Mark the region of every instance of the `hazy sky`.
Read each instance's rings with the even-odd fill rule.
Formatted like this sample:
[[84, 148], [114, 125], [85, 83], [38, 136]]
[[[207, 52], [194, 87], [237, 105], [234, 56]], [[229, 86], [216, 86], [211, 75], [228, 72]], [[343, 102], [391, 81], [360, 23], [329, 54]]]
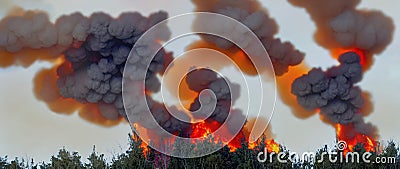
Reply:
[[[109, 159], [114, 154], [125, 151], [127, 146], [127, 139], [130, 129], [127, 122], [111, 128], [100, 127], [82, 120], [75, 114], [70, 116], [55, 114], [48, 109], [43, 102], [37, 101], [32, 92], [32, 80], [38, 70], [43, 67], [50, 67], [45, 63], [37, 63], [27, 69], [16, 67], [5, 69], [0, 69], [0, 116], [0, 156], [9, 155], [10, 159], [16, 156], [25, 157], [34, 157], [36, 161], [49, 160], [50, 156], [57, 153], [58, 149], [64, 146], [71, 151], [79, 151], [85, 159], [95, 144], [98, 151], [104, 153]], [[400, 113], [396, 110], [400, 109], [400, 95], [396, 94], [400, 85], [400, 68], [396, 65], [400, 63], [400, 36], [396, 27], [393, 41], [382, 54], [376, 56], [376, 62], [368, 72], [364, 74], [364, 78], [359, 85], [365, 90], [371, 92], [374, 105], [374, 111], [366, 120], [371, 122], [379, 128], [380, 139], [400, 141]], [[105, 12], [115, 16], [127, 11], [138, 11], [145, 15], [160, 10], [166, 10], [170, 16], [191, 12], [194, 6], [189, 1], [175, 0], [116, 0], [112, 1], [106, 0], [70, 0], [66, 1], [56, 0], [4, 0], [0, 13], [1, 18], [8, 8], [12, 7], [12, 2], [27, 9], [40, 9], [48, 12], [53, 20], [63, 14], [67, 14], [78, 11], [86, 15], [99, 11]], [[338, 63], [330, 57], [328, 51], [316, 45], [312, 38], [315, 28], [308, 15], [303, 9], [293, 7], [285, 1], [262, 0], [262, 4], [268, 9], [271, 16], [275, 18], [280, 27], [278, 37], [292, 42], [297, 48], [306, 53], [305, 60], [309, 66], [326, 68]], [[305, 120], [294, 117], [287, 106], [281, 103], [278, 97], [278, 102], [272, 122], [272, 130], [275, 134], [277, 142], [282, 143], [290, 149], [299, 152], [313, 150], [325, 144], [334, 144], [335, 132], [333, 128], [321, 122], [317, 115]], [[400, 13], [398, 9], [400, 1], [394, 0], [377, 1], [373, 0], [363, 0], [359, 8], [364, 8], [382, 10], [394, 20], [396, 25], [400, 25]]]

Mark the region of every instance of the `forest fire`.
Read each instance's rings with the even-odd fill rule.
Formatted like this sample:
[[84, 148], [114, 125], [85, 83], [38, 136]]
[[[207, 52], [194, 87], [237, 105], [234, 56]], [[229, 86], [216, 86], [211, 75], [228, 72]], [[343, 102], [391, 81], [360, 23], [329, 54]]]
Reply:
[[331, 67], [324, 71], [320, 68], [314, 68], [306, 74], [296, 79], [292, 85], [292, 94], [296, 95], [298, 103], [306, 110], [318, 110], [322, 120], [335, 128], [338, 141], [345, 141], [347, 145], [343, 152], [353, 151], [358, 142], [363, 145], [366, 151], [373, 151], [377, 144], [376, 140], [379, 138], [377, 127], [370, 123], [365, 121], [364, 117], [369, 115], [373, 110], [371, 98], [368, 92], [362, 91], [358, 84], [362, 79], [365, 71], [370, 69], [374, 60], [373, 56], [382, 52], [391, 42], [394, 29], [394, 25], [391, 18], [380, 12], [369, 10], [358, 10], [357, 5], [362, 1], [343, 1], [331, 0], [324, 2], [319, 1], [297, 0], [288, 0], [293, 5], [305, 9], [309, 14], [316, 25], [316, 30], [314, 36], [314, 40], [322, 47], [330, 51], [332, 56], [340, 62], [340, 65]]
[[[247, 148], [251, 150], [255, 149], [259, 146], [261, 146], [261, 138], [255, 142], [250, 143], [248, 138], [249, 137], [245, 135], [250, 132], [245, 128], [243, 128], [242, 131], [237, 134], [233, 139], [229, 141], [224, 138], [228, 136], [223, 136], [219, 137], [214, 134], [213, 133], [222, 125], [215, 121], [210, 122], [204, 121], [192, 124], [192, 133], [190, 134], [190, 138], [198, 138], [203, 141], [208, 141], [207, 138], [212, 138], [215, 145], [220, 144], [218, 143], [226, 144], [230, 152], [235, 152], [239, 148], [247, 144]], [[274, 139], [270, 138], [265, 140], [264, 144], [268, 152], [272, 152], [279, 153], [280, 149], [280, 145]], [[141, 142], [139, 146], [142, 150], [144, 156], [146, 157], [150, 150], [149, 145], [145, 142]], [[133, 134], [132, 139], [136, 141], [140, 140], [139, 136]], [[222, 129], [227, 135], [231, 135], [228, 130]], [[170, 140], [170, 144], [174, 144], [174, 140]], [[193, 141], [192, 144], [196, 145], [198, 142]]]
[[297, 96], [298, 103], [307, 110], [318, 110], [320, 116], [323, 121], [334, 126], [337, 132], [337, 140], [346, 142], [348, 145], [344, 152], [353, 151], [354, 146], [360, 143], [365, 147], [366, 151], [373, 151], [376, 144], [374, 140], [378, 137], [377, 128], [370, 123], [366, 122], [363, 117], [369, 114], [372, 110], [371, 103], [369, 95], [361, 90], [361, 88], [356, 84], [362, 80], [365, 63], [365, 56], [363, 51], [355, 48], [348, 50], [342, 50], [335, 56], [341, 64], [329, 68], [325, 71], [319, 68], [314, 68], [304, 75], [296, 79], [292, 85], [292, 93]]
[[[245, 134], [249, 133], [246, 128], [242, 128], [242, 131], [237, 134], [232, 140], [228, 142], [228, 140], [224, 140], [224, 137], [220, 137], [213, 135], [215, 143], [222, 142], [223, 144], [227, 144], [227, 145], [232, 153], [233, 152], [237, 149], [241, 147], [243, 142], [247, 142], [248, 145], [247, 145], [249, 149], [253, 149], [260, 145], [261, 139], [255, 142], [251, 143], [249, 141], [248, 137], [250, 137]], [[199, 138], [203, 139], [207, 138], [211, 134], [215, 132], [221, 125], [216, 121], [207, 122], [205, 121], [201, 121], [201, 122], [193, 124], [192, 127], [192, 132], [190, 135], [191, 138]], [[264, 141], [267, 148], [269, 152], [274, 152], [278, 153], [280, 149], [280, 147], [278, 143], [273, 139], [268, 139]], [[228, 135], [232, 135], [229, 131], [225, 131], [222, 127], [222, 130]]]
[[267, 150], [270, 152], [273, 152], [278, 153], [280, 150], [280, 146], [277, 142], [276, 143], [274, 139], [270, 139], [272, 140], [267, 140], [266, 143]]
[[148, 146], [145, 142], [142, 142], [140, 146], [143, 150], [143, 154], [146, 158], [148, 151], [149, 151]]
[[335, 127], [336, 129], [337, 139], [341, 141], [345, 141], [347, 145], [347, 146], [344, 150], [343, 149], [344, 153], [351, 151], [354, 151], [355, 146], [358, 144], [364, 145], [363, 146], [367, 152], [375, 151], [375, 148], [377, 144], [377, 142], [370, 137], [364, 134], [358, 133], [360, 132], [355, 131], [354, 126], [353, 124], [349, 124], [345, 125], [341, 124], [337, 124]]
[[[324, 70], [320, 68], [311, 68], [303, 61], [305, 54], [297, 49], [292, 43], [283, 41], [278, 38], [278, 24], [258, 2], [253, 0], [224, 1], [220, 0], [209, 1], [192, 0], [196, 12], [224, 15], [241, 23], [220, 22], [216, 18], [196, 16], [191, 29], [201, 38], [186, 47], [187, 57], [190, 62], [176, 62], [179, 58], [163, 48], [176, 32], [170, 29], [165, 21], [169, 18], [167, 13], [162, 11], [143, 16], [136, 12], [126, 12], [116, 17], [100, 12], [85, 16], [79, 12], [68, 15], [64, 15], [52, 22], [46, 12], [34, 11], [20, 11], [21, 15], [4, 17], [0, 22], [0, 68], [18, 65], [27, 67], [38, 61], [46, 61], [52, 64], [51, 68], [42, 70], [35, 75], [34, 84], [35, 97], [46, 103], [51, 111], [66, 114], [78, 112], [80, 117], [90, 122], [104, 126], [114, 126], [123, 121], [128, 121], [130, 125], [137, 124], [143, 128], [136, 133], [146, 142], [142, 142], [134, 147], [141, 147], [145, 157], [153, 148], [169, 155], [174, 149], [167, 146], [171, 144], [181, 145], [179, 141], [193, 140], [190, 144], [201, 145], [197, 141], [207, 141], [212, 138], [212, 143], [226, 145], [232, 153], [245, 147], [256, 151], [265, 145], [269, 152], [280, 152], [280, 146], [265, 128], [257, 128], [244, 111], [241, 98], [242, 83], [226, 77], [219, 71], [226, 67], [235, 66], [247, 76], [261, 76], [270, 82], [276, 79], [280, 100], [292, 108], [292, 112], [297, 118], [306, 119], [318, 113], [325, 122], [335, 127], [337, 139], [348, 143], [345, 152], [353, 151], [358, 143], [362, 144], [367, 151], [374, 151], [378, 139], [377, 128], [363, 118], [372, 112], [372, 100], [370, 95], [362, 90], [358, 84], [362, 79], [365, 71], [371, 67], [375, 54], [380, 54], [392, 40], [394, 28], [391, 18], [378, 11], [360, 10], [356, 7], [360, 1], [342, 0], [344, 1], [330, 0], [326, 2], [302, 0], [287, 0], [293, 5], [304, 8], [309, 14], [316, 27], [314, 38], [318, 45], [328, 50], [341, 63]], [[163, 85], [167, 86], [167, 92], [180, 101], [186, 110], [156, 100], [156, 94], [161, 93]], [[189, 57], [189, 53], [199, 49], [208, 49], [214, 51], [209, 57], [207, 52]], [[261, 70], [257, 68], [258, 63], [264, 63], [263, 58], [267, 58], [272, 66], [270, 71], [265, 65]], [[266, 139], [250, 136], [253, 131], [263, 131]], [[227, 64], [215, 54], [224, 55], [235, 64]], [[199, 154], [181, 153], [183, 158], [198, 156]], [[155, 33], [151, 33], [158, 25], [162, 28]], [[259, 92], [256, 88], [245, 87], [249, 90]], [[257, 44], [265, 50], [257, 51]], [[258, 138], [256, 142], [251, 142], [251, 138]], [[132, 139], [141, 140], [137, 135]], [[266, 76], [267, 72], [276, 76]], [[253, 124], [246, 128], [243, 124]], [[210, 63], [200, 64], [205, 61], [211, 61]], [[176, 115], [168, 111], [175, 110]], [[180, 140], [176, 136], [185, 136]], [[270, 124], [267, 119], [263, 124]], [[238, 25], [245, 26], [242, 30]], [[159, 81], [165, 78], [166, 82]]]
[[[190, 138], [199, 138], [203, 140], [207, 138], [211, 135], [212, 138], [213, 136], [214, 142], [215, 144], [222, 143], [227, 144], [231, 152], [235, 151], [236, 149], [240, 147], [241, 144], [241, 140], [245, 140], [243, 138], [243, 134], [240, 133], [231, 140], [228, 144], [228, 140], [225, 140], [222, 136], [220, 137], [213, 134], [220, 126], [221, 128], [221, 124], [216, 121], [212, 121], [206, 120], [207, 121], [203, 121], [196, 123], [192, 124], [192, 133], [190, 134]], [[227, 135], [231, 135], [228, 130], [222, 129], [223, 130], [224, 130]]]
[[[264, 142], [266, 149], [267, 147], [267, 151], [271, 153], [272, 152], [279, 153], [280, 149], [280, 147], [279, 143], [278, 143], [273, 139], [268, 139], [270, 140], [265, 140], [265, 144]], [[259, 144], [260, 146], [260, 142], [252, 142], [254, 143], [249, 143], [249, 149], [252, 149], [256, 148]]]
[[209, 123], [206, 123], [206, 121], [202, 121], [197, 123], [196, 123], [192, 125], [192, 133], [190, 135], [191, 138], [205, 138], [207, 137], [217, 129], [220, 125], [217, 121], [213, 121]]

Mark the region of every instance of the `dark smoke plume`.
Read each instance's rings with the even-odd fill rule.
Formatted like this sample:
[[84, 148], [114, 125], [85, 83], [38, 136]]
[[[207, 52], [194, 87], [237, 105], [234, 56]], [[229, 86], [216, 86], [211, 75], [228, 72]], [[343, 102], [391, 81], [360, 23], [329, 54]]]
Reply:
[[[118, 112], [120, 116], [125, 114], [122, 101], [122, 74], [125, 63], [133, 44], [145, 31], [155, 24], [167, 18], [167, 13], [158, 13], [146, 18], [137, 13], [123, 13], [117, 20], [113, 20], [107, 14], [99, 13], [91, 16], [90, 28], [88, 29], [90, 33], [86, 41], [78, 48], [70, 48], [65, 53], [65, 57], [71, 64], [74, 73], [69, 74], [59, 73], [60, 78], [58, 82], [59, 90], [62, 95], [67, 98], [73, 98], [82, 102], [99, 103], [102, 114], [109, 116], [116, 117]], [[147, 79], [149, 82], [146, 89], [155, 92], [160, 88], [158, 83], [152, 83], [156, 73], [163, 69], [164, 61], [167, 53], [162, 49], [156, 56], [151, 66], [159, 68], [149, 72]], [[138, 26], [136, 23], [140, 23]]]
[[[122, 74], [127, 58], [132, 47], [140, 36], [152, 26], [167, 18], [167, 14], [163, 12], [154, 13], [147, 18], [136, 12], [123, 13], [115, 19], [104, 13], [95, 13], [88, 18], [79, 13], [61, 16], [54, 24], [50, 22], [47, 14], [40, 11], [24, 11], [9, 16], [0, 21], [0, 54], [2, 66], [20, 65], [28, 66], [38, 60], [56, 61], [54, 68], [42, 71], [35, 79], [35, 88], [36, 96], [47, 103], [51, 109], [58, 112], [69, 113], [78, 110], [83, 118], [100, 124], [109, 125], [108, 121], [116, 121], [125, 115], [122, 100]], [[153, 83], [157, 73], [161, 73], [167, 60], [172, 56], [162, 48], [157, 54], [151, 65], [146, 80], [146, 89], [150, 91], [155, 92], [159, 90], [159, 83]], [[165, 27], [164, 32], [159, 34], [156, 40], [165, 40], [169, 38], [170, 31]], [[67, 109], [63, 104], [71, 104]], [[158, 44], [149, 43], [148, 47]], [[39, 80], [47, 80], [47, 82], [40, 82]]]
[[[369, 115], [372, 111], [371, 97], [368, 93], [362, 92], [360, 88], [353, 85], [362, 79], [363, 71], [369, 69], [373, 62], [373, 55], [381, 53], [391, 42], [394, 28], [393, 20], [379, 11], [361, 10], [355, 8], [362, 1], [358, 0], [336, 0], [318, 1], [296, 0], [289, 0], [290, 3], [296, 6], [305, 8], [315, 23], [317, 28], [314, 37], [317, 43], [331, 52], [333, 57], [339, 57], [340, 66], [331, 68], [324, 72], [320, 69], [313, 69], [307, 74], [295, 80], [292, 85], [292, 92], [297, 98], [299, 104], [306, 109], [319, 109], [322, 120], [335, 126], [339, 138], [344, 137], [347, 139], [357, 138], [356, 134], [363, 134], [374, 139], [378, 139], [377, 128], [369, 123], [365, 123], [363, 117]], [[353, 51], [357, 53], [345, 53], [345, 51]]]
[[336, 54], [337, 50], [348, 49], [359, 49], [365, 52], [366, 58], [366, 62], [363, 69], [368, 69], [371, 65], [373, 61], [373, 55], [381, 53], [392, 40], [394, 28], [393, 20], [379, 11], [365, 10], [360, 10], [356, 9], [357, 6], [362, 0], [330, 0], [320, 1], [298, 0], [289, 0], [290, 3], [296, 6], [305, 8], [310, 15], [312, 20], [314, 21], [317, 27], [314, 37], [318, 44]]
[[[196, 6], [196, 11], [201, 12], [212, 12], [224, 15], [232, 18], [247, 26], [259, 39], [268, 52], [273, 65], [276, 75], [282, 75], [288, 71], [288, 67], [297, 65], [301, 63], [304, 57], [304, 54], [298, 50], [289, 42], [282, 42], [279, 38], [273, 37], [278, 31], [278, 27], [275, 21], [268, 14], [267, 10], [260, 6], [259, 2], [252, 0], [239, 0], [235, 1], [227, 0], [215, 0], [213, 1], [193, 0], [192, 1]], [[244, 34], [241, 30], [236, 30], [234, 26], [216, 22], [214, 23], [212, 18], [196, 18], [193, 29], [196, 31], [198, 27], [208, 26], [215, 31], [216, 30], [221, 35], [226, 35], [233, 36], [234, 39], [239, 41], [241, 45], [246, 46], [244, 50], [248, 51], [252, 51], [253, 43], [257, 42], [250, 42], [246, 41], [248, 35]], [[220, 48], [226, 50], [236, 50], [234, 44], [227, 40], [226, 39], [211, 35], [202, 35], [203, 40], [211, 44], [215, 44]]]
[[[145, 43], [133, 48], [139, 38], [149, 29], [167, 18], [167, 14], [163, 12], [154, 13], [147, 17], [135, 12], [123, 13], [116, 18], [101, 12], [95, 13], [88, 17], [78, 13], [62, 16], [53, 23], [45, 12], [39, 11], [26, 11], [18, 9], [0, 21], [0, 67], [6, 67], [18, 65], [27, 67], [38, 61], [46, 61], [53, 64], [53, 68], [41, 70], [34, 79], [36, 97], [46, 103], [50, 109], [56, 112], [68, 114], [78, 111], [80, 116], [89, 121], [106, 126], [118, 124], [123, 118], [129, 118], [132, 123], [137, 123], [148, 129], [156, 128], [151, 120], [145, 117], [141, 113], [148, 108], [158, 124], [170, 133], [189, 132], [190, 124], [179, 120], [170, 114], [165, 105], [154, 100], [152, 94], [160, 91], [160, 82], [156, 75], [162, 75], [166, 67], [172, 59], [172, 54], [161, 48], [152, 60], [148, 70], [143, 64], [150, 58], [149, 53], [161, 46], [160, 42], [168, 40], [170, 33], [166, 25]], [[244, 0], [235, 2], [231, 1], [205, 2], [194, 1], [198, 7], [197, 11], [203, 11], [214, 12], [234, 18], [248, 27], [256, 34], [269, 53], [277, 75], [281, 75], [287, 72], [289, 66], [297, 65], [303, 60], [304, 54], [297, 50], [288, 42], [284, 42], [274, 37], [278, 28], [274, 20], [269, 17], [267, 11], [260, 6], [258, 2]], [[229, 131], [241, 130], [242, 126], [238, 124], [245, 117], [240, 110], [232, 109], [232, 105], [239, 96], [239, 86], [231, 83], [213, 72], [203, 69], [198, 69], [187, 75], [185, 82], [193, 92], [198, 94], [188, 110], [195, 111], [202, 108], [206, 109], [215, 108], [207, 119], [220, 123], [227, 122]], [[129, 73], [127, 79], [132, 81], [139, 80], [140, 73], [146, 72], [145, 86], [135, 83], [126, 91], [133, 97], [145, 96], [148, 102], [144, 103], [129, 98], [123, 102], [122, 95], [122, 76], [125, 66]], [[216, 45], [223, 50], [239, 50], [229, 42], [210, 36], [202, 36], [206, 42]], [[191, 118], [203, 118], [205, 114], [195, 114], [187, 115], [185, 111], [172, 107], [168, 107], [190, 122]], [[225, 31], [225, 25], [216, 25], [214, 29]], [[253, 42], [240, 42], [249, 44], [245, 45], [251, 50]], [[235, 38], [241, 39], [244, 35], [237, 33]], [[212, 92], [202, 93], [205, 88]], [[131, 60], [126, 60], [131, 53]], [[127, 108], [131, 113], [124, 112]], [[234, 114], [228, 118], [229, 113]]]
[[[363, 71], [367, 70], [372, 64], [374, 55], [382, 52], [391, 41], [394, 28], [392, 19], [386, 16], [381, 12], [377, 11], [363, 10], [357, 10], [356, 7], [360, 2], [360, 0], [330, 0], [320, 1], [298, 0], [289, 0], [290, 3], [298, 7], [302, 7], [309, 13], [311, 18], [315, 23], [317, 28], [315, 33], [314, 38], [317, 43], [331, 52], [332, 56], [336, 58], [347, 51], [358, 51], [362, 56], [361, 60]], [[277, 78], [279, 93], [284, 103], [290, 106], [294, 115], [300, 118], [307, 118], [315, 114], [315, 111], [307, 111], [303, 107], [297, 103], [296, 98], [291, 92], [291, 85], [297, 77], [308, 72], [310, 68], [303, 64], [290, 70], [290, 72], [284, 76]], [[372, 104], [365, 104], [361, 112], [364, 116], [372, 113]], [[364, 99], [366, 103], [370, 103], [370, 94], [363, 92]]]
[[361, 112], [360, 111], [365, 104], [361, 89], [357, 86], [354, 85], [362, 79], [362, 66], [360, 63], [360, 56], [352, 51], [341, 55], [339, 58], [340, 65], [335, 67], [330, 68], [325, 72], [318, 68], [314, 68], [306, 74], [296, 79], [292, 85], [292, 93], [297, 96], [298, 103], [306, 109], [311, 110], [319, 109], [324, 120], [331, 124], [354, 124], [359, 133], [366, 134], [375, 138], [376, 134], [365, 129], [374, 128], [371, 124], [367, 124], [363, 121]]
[[[225, 122], [230, 112], [234, 111], [241, 112], [240, 110], [235, 110], [231, 108], [235, 101], [239, 97], [240, 89], [240, 85], [232, 83], [221, 77], [218, 77], [216, 73], [211, 70], [200, 68], [202, 69], [197, 69], [190, 72], [185, 79], [190, 89], [198, 93], [206, 89], [211, 90], [213, 94], [216, 94], [214, 99], [211, 94], [196, 97], [194, 101], [190, 106], [189, 110], [193, 112], [200, 109], [203, 109], [203, 111], [198, 113], [203, 113], [210, 109], [208, 108], [214, 108], [213, 112], [206, 118], [208, 119], [216, 121], [221, 124]], [[228, 126], [231, 131], [234, 132], [236, 126], [240, 126], [240, 124], [234, 124], [235, 120], [229, 119], [231, 124]], [[240, 118], [245, 119], [245, 117], [241, 113], [237, 113], [234, 118], [235, 118], [240, 122]], [[198, 116], [202, 117], [202, 114], [192, 114], [195, 118]], [[212, 101], [203, 101], [205, 100], [214, 100]]]

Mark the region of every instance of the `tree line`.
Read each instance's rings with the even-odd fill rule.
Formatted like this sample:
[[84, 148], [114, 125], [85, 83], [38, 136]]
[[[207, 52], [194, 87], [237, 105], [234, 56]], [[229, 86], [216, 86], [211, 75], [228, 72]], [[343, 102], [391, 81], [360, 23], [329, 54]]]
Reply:
[[[280, 144], [280, 151], [283, 155], [279, 157], [278, 153], [265, 152], [266, 161], [261, 162], [257, 159], [260, 158], [259, 153], [264, 151], [265, 146], [265, 137], [260, 138], [258, 146], [250, 148], [244, 140], [241, 146], [232, 152], [229, 147], [225, 146], [221, 149], [211, 154], [202, 157], [194, 158], [183, 158], [171, 157], [158, 152], [150, 147], [143, 149], [142, 142], [137, 135], [129, 135], [129, 148], [123, 153], [115, 155], [112, 159], [107, 161], [103, 154], [96, 152], [95, 148], [86, 160], [80, 156], [78, 152], [71, 152], [64, 148], [60, 149], [57, 155], [53, 155], [48, 162], [36, 162], [32, 159], [17, 158], [10, 160], [5, 156], [0, 158], [0, 169], [49, 169], [53, 168], [58, 169], [119, 169], [137, 168], [152, 169], [158, 168], [187, 169], [205, 168], [212, 169], [250, 169], [254, 168], [258, 169], [267, 168], [360, 168], [394, 168], [392, 169], [400, 168], [400, 157], [399, 148], [394, 141], [388, 141], [387, 145], [383, 147], [380, 153], [370, 152], [370, 162], [360, 161], [349, 161], [347, 162], [338, 160], [333, 162], [329, 158], [331, 157], [322, 154], [327, 154], [333, 151], [339, 154], [341, 151], [334, 148], [329, 150], [327, 146], [318, 149], [315, 153], [314, 159], [299, 159], [290, 155], [290, 151]], [[201, 143], [191, 145], [174, 143], [174, 150], [197, 151], [203, 150], [195, 148], [199, 146], [207, 148], [207, 146], [216, 146], [215, 142], [212, 138], [208, 138]], [[357, 152], [361, 154], [367, 152], [362, 144], [358, 144], [353, 148], [353, 152]], [[394, 159], [394, 161], [383, 163], [376, 163], [376, 158], [383, 159]], [[185, 145], [183, 148], [179, 145]]]

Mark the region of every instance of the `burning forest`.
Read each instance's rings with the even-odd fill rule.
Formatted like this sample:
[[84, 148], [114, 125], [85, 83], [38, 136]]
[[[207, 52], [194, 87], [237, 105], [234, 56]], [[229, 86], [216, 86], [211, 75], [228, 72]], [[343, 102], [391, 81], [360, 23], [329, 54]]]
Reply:
[[[223, 147], [228, 147], [230, 152], [234, 152], [246, 145], [248, 149], [259, 149], [261, 145], [267, 147], [269, 153], [283, 151], [281, 146], [274, 138], [270, 122], [272, 114], [265, 117], [252, 117], [244, 110], [238, 108], [238, 100], [243, 92], [242, 84], [235, 83], [218, 71], [234, 65], [244, 76], [255, 77], [262, 77], [262, 83], [276, 83], [278, 98], [289, 107], [296, 118], [305, 119], [318, 114], [321, 120], [336, 129], [336, 140], [345, 141], [348, 146], [344, 152], [353, 151], [355, 146], [361, 142], [366, 151], [379, 153], [377, 149], [379, 136], [378, 128], [364, 119], [373, 112], [372, 96], [359, 85], [367, 71], [373, 71], [374, 56], [383, 52], [392, 40], [394, 25], [392, 19], [379, 11], [356, 9], [361, 0], [327, 0], [323, 1], [287, 0], [291, 5], [303, 9], [308, 13], [316, 28], [314, 39], [318, 45], [329, 51], [332, 56], [320, 56], [335, 58], [338, 63], [325, 70], [315, 65], [306, 65], [307, 52], [296, 48], [296, 44], [282, 40], [278, 36], [279, 31], [278, 22], [268, 14], [267, 7], [254, 0], [214, 0], [210, 1], [192, 0], [195, 14], [191, 29], [198, 39], [186, 45], [186, 55], [195, 50], [212, 50], [230, 60], [231, 64], [223, 63], [215, 59], [215, 65], [198, 63], [213, 57], [217, 58], [217, 54], [201, 53], [191, 62], [175, 62], [179, 54], [168, 51], [164, 45], [171, 41], [174, 30], [170, 30], [168, 12], [161, 11], [145, 16], [137, 12], [123, 12], [117, 18], [101, 11], [88, 16], [78, 12], [62, 16], [52, 22], [46, 12], [19, 8], [12, 9], [0, 22], [0, 68], [8, 68], [14, 66], [28, 67], [37, 62], [49, 62], [53, 67], [40, 70], [34, 78], [34, 93], [37, 99], [44, 102], [51, 111], [62, 114], [73, 114], [77, 112], [82, 119], [100, 126], [110, 127], [126, 122], [137, 135], [145, 156], [153, 149], [174, 157], [182, 157], [186, 158], [199, 157], [218, 151]], [[185, 152], [171, 145], [187, 146], [210, 140], [217, 146], [203, 152]], [[164, 90], [163, 86], [180, 101], [180, 105], [168, 105], [155, 96]]]

